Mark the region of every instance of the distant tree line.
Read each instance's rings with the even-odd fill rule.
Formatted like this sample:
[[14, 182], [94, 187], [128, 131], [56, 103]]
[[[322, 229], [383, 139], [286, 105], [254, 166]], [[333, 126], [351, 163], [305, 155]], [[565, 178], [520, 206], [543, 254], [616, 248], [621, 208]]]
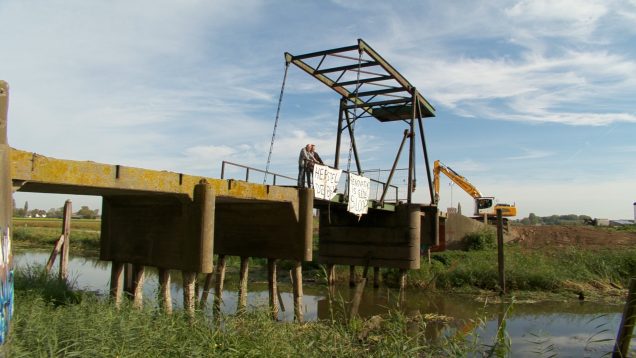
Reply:
[[531, 212], [528, 217], [518, 220], [514, 222], [523, 225], [583, 225], [590, 222], [592, 219], [589, 215], [578, 215], [574, 214], [564, 215], [538, 216]]
[[[26, 201], [23, 208], [17, 208], [16, 205], [15, 200], [13, 200], [13, 217], [37, 217], [58, 218], [62, 218], [64, 213], [64, 207], [56, 208], [52, 208], [47, 211], [40, 209], [35, 209], [29, 210], [28, 200]], [[82, 206], [77, 212], [73, 213], [73, 217], [85, 219], [94, 219], [99, 217], [99, 209], [92, 210], [87, 206]]]

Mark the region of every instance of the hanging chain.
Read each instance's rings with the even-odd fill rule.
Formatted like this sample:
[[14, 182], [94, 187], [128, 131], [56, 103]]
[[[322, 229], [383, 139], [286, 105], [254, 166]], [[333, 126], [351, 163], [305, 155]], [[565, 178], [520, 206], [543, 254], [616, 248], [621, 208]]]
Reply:
[[279, 97], [276, 115], [270, 146], [264, 177], [263, 184], [266, 184], [267, 178], [269, 171], [273, 149], [279, 118], [281, 107], [284, 91], [288, 70], [289, 66], [289, 62], [286, 62], [285, 67], [284, 76], [280, 92]]

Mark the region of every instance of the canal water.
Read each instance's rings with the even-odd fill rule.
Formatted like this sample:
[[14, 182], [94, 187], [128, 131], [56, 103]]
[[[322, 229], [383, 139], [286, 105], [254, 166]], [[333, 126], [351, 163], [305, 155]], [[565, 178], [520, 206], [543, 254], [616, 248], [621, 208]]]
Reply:
[[[623, 306], [588, 302], [545, 302], [535, 303], [515, 302], [511, 308], [509, 304], [482, 302], [475, 300], [473, 296], [433, 294], [414, 289], [407, 290], [401, 298], [397, 290], [384, 288], [374, 289], [369, 285], [365, 291], [359, 309], [360, 316], [369, 317], [398, 309], [407, 316], [427, 315], [437, 319], [426, 327], [426, 335], [432, 339], [470, 331], [475, 332], [467, 339], [475, 339], [479, 344], [493, 345], [499, 324], [505, 317], [505, 330], [511, 342], [511, 355], [516, 357], [535, 356], [584, 357], [600, 357], [611, 351], [621, 319]], [[338, 286], [331, 294], [325, 285], [304, 283], [303, 309], [305, 320], [338, 319], [346, 316], [354, 291], [347, 286]], [[92, 258], [70, 256], [69, 264], [70, 277], [76, 288], [97, 292], [102, 295], [108, 295], [110, 275], [110, 263]], [[267, 281], [249, 283], [248, 303], [250, 307], [266, 307], [268, 303]], [[284, 309], [280, 313], [280, 320], [293, 321], [293, 299], [291, 285], [281, 276], [279, 286]], [[49, 254], [45, 252], [24, 252], [13, 255], [17, 267], [45, 264]], [[223, 303], [221, 309], [228, 314], [237, 310], [238, 295], [235, 284], [229, 278], [226, 290], [222, 294]], [[144, 288], [144, 303], [154, 306], [158, 283], [156, 271], [147, 270]], [[173, 303], [176, 309], [182, 307], [183, 295], [179, 273], [175, 271], [171, 288]], [[636, 339], [632, 339], [631, 354], [636, 356]], [[213, 293], [209, 297], [208, 307], [212, 307]]]

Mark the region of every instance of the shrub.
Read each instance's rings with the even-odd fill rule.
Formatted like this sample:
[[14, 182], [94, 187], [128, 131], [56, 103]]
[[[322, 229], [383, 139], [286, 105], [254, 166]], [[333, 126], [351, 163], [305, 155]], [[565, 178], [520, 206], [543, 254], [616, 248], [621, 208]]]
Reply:
[[466, 251], [477, 251], [481, 250], [492, 249], [496, 247], [496, 236], [494, 230], [488, 229], [490, 228], [486, 228], [479, 231], [467, 234], [462, 240], [462, 242]]

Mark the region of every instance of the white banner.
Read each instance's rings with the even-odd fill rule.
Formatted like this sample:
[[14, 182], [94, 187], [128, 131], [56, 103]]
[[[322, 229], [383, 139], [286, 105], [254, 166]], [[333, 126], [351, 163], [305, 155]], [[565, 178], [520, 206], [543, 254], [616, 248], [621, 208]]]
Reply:
[[315, 164], [314, 167], [313, 176], [314, 196], [316, 199], [331, 200], [335, 196], [342, 170], [336, 169], [321, 165]]
[[349, 174], [349, 194], [347, 210], [356, 215], [366, 214], [368, 210], [368, 202], [370, 190], [370, 179], [365, 177], [353, 174]]

